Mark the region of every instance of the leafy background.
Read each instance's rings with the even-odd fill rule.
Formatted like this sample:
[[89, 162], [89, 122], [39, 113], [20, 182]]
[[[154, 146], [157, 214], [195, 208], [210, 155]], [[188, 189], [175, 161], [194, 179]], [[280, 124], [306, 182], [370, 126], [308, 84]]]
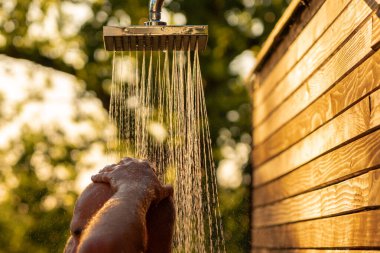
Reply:
[[[61, 252], [68, 236], [68, 229], [74, 203], [78, 194], [89, 181], [89, 174], [105, 165], [105, 143], [112, 130], [107, 120], [112, 60], [111, 54], [103, 50], [102, 25], [120, 25], [141, 24], [146, 21], [148, 0], [0, 0], [0, 248], [0, 252]], [[249, 219], [250, 201], [250, 172], [249, 159], [251, 139], [250, 132], [250, 108], [248, 92], [243, 81], [255, 63], [255, 55], [288, 4], [287, 0], [167, 0], [165, 4], [163, 18], [170, 24], [209, 24], [209, 41], [207, 50], [201, 54], [201, 63], [219, 186], [219, 196], [226, 242], [227, 252], [248, 252], [250, 248]]]

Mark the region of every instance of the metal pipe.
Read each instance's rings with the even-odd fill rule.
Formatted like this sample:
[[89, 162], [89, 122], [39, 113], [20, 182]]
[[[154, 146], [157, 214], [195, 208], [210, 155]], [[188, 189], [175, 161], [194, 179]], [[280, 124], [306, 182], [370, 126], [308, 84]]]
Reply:
[[150, 0], [149, 9], [149, 20], [152, 21], [160, 21], [161, 19], [161, 14], [162, 6], [164, 2], [164, 0]]
[[166, 25], [166, 22], [162, 22], [161, 19], [161, 12], [164, 1], [165, 0], [150, 0], [149, 7], [149, 21], [144, 24], [149, 26], [154, 25]]

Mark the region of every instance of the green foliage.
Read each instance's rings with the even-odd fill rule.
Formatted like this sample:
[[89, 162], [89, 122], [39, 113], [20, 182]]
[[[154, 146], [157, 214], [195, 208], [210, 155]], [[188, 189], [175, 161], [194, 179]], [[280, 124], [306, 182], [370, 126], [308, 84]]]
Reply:
[[[104, 108], [108, 108], [111, 71], [111, 55], [103, 51], [102, 26], [108, 24], [142, 24], [147, 16], [148, 0], [94, 0], [72, 1], [47, 0], [43, 1], [19, 0], [8, 0], [0, 3], [0, 53], [16, 58], [22, 58], [73, 75], [86, 84], [86, 90], [93, 92], [102, 101]], [[0, 152], [4, 164], [0, 166], [0, 185], [7, 185], [8, 193], [6, 200], [0, 203], [0, 252], [58, 252], [62, 250], [67, 233], [71, 213], [76, 193], [72, 190], [78, 171], [76, 157], [85, 152], [86, 148], [97, 142], [102, 142], [100, 130], [97, 137], [85, 140], [79, 145], [63, 141], [59, 145], [52, 140], [68, 138], [59, 128], [54, 130], [54, 138], [42, 129], [36, 132], [25, 129], [21, 140]], [[186, 15], [187, 24], [208, 24], [210, 37], [207, 50], [201, 54], [201, 63], [204, 80], [208, 112], [215, 157], [217, 165], [225, 158], [223, 147], [236, 148], [239, 143], [249, 143], [250, 125], [250, 114], [249, 97], [241, 77], [231, 71], [230, 63], [245, 50], [257, 52], [287, 4], [286, 0], [172, 0], [165, 7], [172, 13], [182, 13]], [[220, 187], [220, 200], [225, 232], [227, 252], [248, 252], [250, 246], [249, 227], [250, 171], [248, 162], [243, 162], [239, 170], [242, 174], [243, 180], [239, 187], [231, 189]], [[41, 151], [45, 162], [54, 167], [62, 165], [68, 170], [69, 178], [61, 179], [53, 177], [43, 181], [37, 174], [31, 158]], [[228, 120], [226, 116], [231, 111], [238, 112], [238, 119]], [[48, 151], [58, 148], [63, 155], [55, 158]], [[8, 119], [0, 109], [0, 120], [5, 123]], [[10, 162], [6, 162], [10, 153], [19, 154]], [[52, 27], [44, 26], [44, 20], [48, 16]], [[16, 178], [17, 183], [10, 183], [12, 176]], [[97, 117], [91, 117], [90, 122], [97, 122]], [[82, 97], [78, 97], [76, 103], [80, 104]], [[56, 204], [49, 207], [49, 201]], [[70, 10], [80, 10], [71, 14]], [[0, 105], [3, 100], [0, 92]], [[78, 115], [79, 122], [82, 116]]]
[[[27, 133], [22, 135], [22, 139], [17, 141], [17, 146], [22, 146], [25, 150], [14, 161], [15, 165], [12, 169], [12, 173], [18, 182], [8, 190], [8, 200], [0, 204], [1, 215], [0, 218], [0, 227], [2, 232], [0, 238], [1, 251], [8, 252], [58, 252], [62, 250], [68, 234], [67, 227], [71, 219], [72, 207], [77, 196], [77, 192], [73, 191], [73, 186], [75, 177], [60, 179], [55, 176], [49, 177], [49, 180], [42, 180], [36, 174], [36, 165], [31, 159], [35, 158], [42, 143], [48, 148], [52, 148], [54, 145], [48, 138], [40, 133], [34, 134], [28, 129]], [[69, 152], [63, 156], [55, 159], [46, 153], [40, 156], [50, 160], [51, 165], [64, 163], [69, 173], [75, 174], [75, 162], [70, 155], [70, 151], [77, 149], [67, 144], [58, 148]], [[1, 165], [2, 171], [0, 174], [4, 179], [0, 181], [5, 182], [9, 179], [7, 173], [8, 169]], [[0, 157], [5, 158], [9, 155], [4, 151], [0, 153]]]

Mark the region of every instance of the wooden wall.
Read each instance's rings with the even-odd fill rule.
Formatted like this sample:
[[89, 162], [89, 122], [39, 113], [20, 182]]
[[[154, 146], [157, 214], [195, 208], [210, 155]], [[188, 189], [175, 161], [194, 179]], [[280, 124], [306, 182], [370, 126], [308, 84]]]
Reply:
[[379, 46], [380, 38], [379, 0], [320, 0], [306, 1], [308, 6], [301, 6], [305, 1], [294, 0], [291, 11], [287, 11], [264, 47], [265, 51], [259, 54], [259, 63], [254, 72], [251, 84], [253, 112], [253, 148], [252, 251], [257, 253], [278, 252], [312, 253], [317, 252], [369, 252], [380, 250], [380, 54]]

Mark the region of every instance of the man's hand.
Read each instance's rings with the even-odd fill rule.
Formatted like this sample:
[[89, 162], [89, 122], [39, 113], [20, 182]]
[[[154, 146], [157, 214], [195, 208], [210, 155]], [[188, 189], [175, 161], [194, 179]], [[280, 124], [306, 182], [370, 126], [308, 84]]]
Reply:
[[99, 171], [99, 173], [91, 177], [92, 181], [96, 183], [108, 183], [115, 192], [115, 196], [123, 198], [125, 192], [136, 192], [135, 196], [144, 202], [144, 207], [147, 211], [151, 204], [155, 205], [159, 203], [160, 201], [173, 195], [173, 188], [170, 186], [162, 186], [157, 177], [152, 166], [146, 161], [130, 158], [124, 158], [117, 164], [110, 165]]

